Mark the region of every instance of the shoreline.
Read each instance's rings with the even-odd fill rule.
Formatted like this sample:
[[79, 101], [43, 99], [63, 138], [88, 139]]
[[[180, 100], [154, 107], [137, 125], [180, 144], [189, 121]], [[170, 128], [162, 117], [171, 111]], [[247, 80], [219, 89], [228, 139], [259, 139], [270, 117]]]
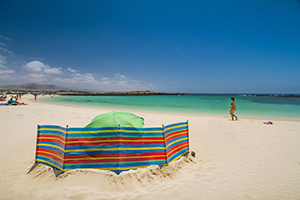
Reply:
[[[226, 118], [230, 119], [229, 109], [228, 112], [228, 116], [224, 115], [217, 115], [205, 113], [198, 113], [200, 114], [194, 113], [179, 112], [173, 111], [153, 111], [145, 109], [146, 110], [141, 109], [127, 108], [116, 108], [96, 106], [75, 105], [61, 103], [43, 102], [39, 102], [37, 99], [36, 103], [47, 104], [60, 106], [64, 106], [80, 108], [99, 109], [103, 109], [108, 111], [106, 112], [109, 112], [113, 110], [115, 111], [134, 112], [143, 112], [155, 114], [156, 113], [160, 114], [181, 115], [193, 116], [210, 117], [222, 118]], [[300, 122], [300, 118], [292, 118], [268, 117], [261, 117], [245, 116], [241, 116], [243, 117], [239, 117], [239, 119], [252, 120], [250, 119], [259, 120], [265, 120], [288, 121], [296, 121]], [[46, 96], [39, 96], [38, 99], [41, 98], [49, 98], [52, 96], [48, 95], [44, 95]], [[32, 98], [31, 102], [35, 102]]]

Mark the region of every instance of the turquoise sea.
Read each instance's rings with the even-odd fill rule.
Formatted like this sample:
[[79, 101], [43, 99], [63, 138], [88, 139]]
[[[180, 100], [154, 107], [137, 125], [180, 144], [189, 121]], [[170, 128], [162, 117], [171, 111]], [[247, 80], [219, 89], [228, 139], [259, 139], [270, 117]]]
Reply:
[[39, 101], [58, 104], [74, 105], [78, 106], [99, 107], [108, 108], [112, 110], [120, 109], [152, 111], [190, 114], [225, 116], [229, 116], [229, 109], [228, 105], [232, 104], [230, 98], [232, 96], [236, 99], [237, 109], [235, 113], [238, 117], [278, 118], [283, 119], [300, 119], [300, 98], [296, 97], [257, 96], [235, 95], [178, 95], [174, 96], [166, 95], [161, 96], [56, 96], [53, 98], [48, 97], [39, 99]]

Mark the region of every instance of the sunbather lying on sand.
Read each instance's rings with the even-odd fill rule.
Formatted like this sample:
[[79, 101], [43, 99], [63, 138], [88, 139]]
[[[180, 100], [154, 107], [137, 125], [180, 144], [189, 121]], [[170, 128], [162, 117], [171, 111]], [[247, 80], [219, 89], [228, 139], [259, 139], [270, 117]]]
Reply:
[[27, 103], [21, 102], [16, 101], [18, 100], [14, 100], [11, 98], [12, 99], [8, 100], [7, 104], [10, 105], [27, 105]]

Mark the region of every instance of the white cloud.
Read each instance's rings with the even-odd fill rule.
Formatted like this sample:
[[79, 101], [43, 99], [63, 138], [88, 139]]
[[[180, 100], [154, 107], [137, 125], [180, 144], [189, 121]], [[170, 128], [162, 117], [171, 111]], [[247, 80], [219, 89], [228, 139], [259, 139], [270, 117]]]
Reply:
[[127, 79], [125, 76], [118, 73], [116, 74], [115, 75], [114, 79], [119, 81], [123, 81]]
[[34, 72], [41, 72], [44, 70], [42, 69], [46, 67], [46, 65], [45, 64], [39, 61], [32, 61], [23, 66], [29, 71]]
[[11, 74], [15, 72], [14, 70], [0, 69], [0, 74]]
[[71, 68], [67, 68], [67, 70], [73, 73], [76, 73], [77, 71]]
[[[49, 65], [37, 60], [35, 60], [28, 62], [24, 62], [24, 59], [17, 55], [13, 52], [8, 49], [4, 43], [0, 43], [0, 84], [11, 84], [33, 82], [47, 84], [51, 84], [62, 85], [67, 87], [74, 88], [89, 89], [99, 91], [125, 91], [142, 90], [151, 89], [155, 86], [151, 85], [146, 85], [142, 84], [139, 80], [132, 80], [123, 74], [117, 73], [109, 77], [110, 76], [101, 77], [101, 74], [94, 74], [84, 71], [87, 73], [82, 73], [78, 70], [70, 68], [56, 67], [50, 67]], [[9, 39], [1, 37], [7, 41], [9, 41]]]
[[55, 78], [55, 82], [66, 83], [74, 86], [78, 84], [98, 84], [99, 82], [94, 79], [94, 75], [90, 73], [82, 74], [78, 73], [74, 76], [69, 78], [59, 77]]
[[62, 73], [61, 68], [61, 67], [57, 68], [48, 68], [44, 69], [44, 72], [48, 74], [58, 74]]
[[125, 75], [121, 75], [120, 73], [115, 74], [112, 78], [104, 77], [97, 79], [95, 74], [87, 73], [84, 74], [78, 73], [74, 74], [68, 74], [68, 77], [62, 77], [64, 76], [57, 77], [53, 79], [55, 83], [58, 83], [65, 86], [72, 87], [91, 89], [99, 91], [125, 91], [144, 90], [153, 89], [154, 87], [152, 84], [146, 85], [141, 84], [140, 81], [136, 80], [132, 80], [128, 79]]
[[8, 67], [4, 66], [6, 65], [6, 57], [0, 54], [0, 68], [4, 69], [2, 68], [6, 69]]
[[62, 73], [60, 66], [59, 68], [51, 68], [50, 66], [43, 63], [39, 61], [32, 61], [24, 65], [24, 68], [31, 72], [35, 73], [39, 73], [42, 72], [48, 74], [58, 74]]

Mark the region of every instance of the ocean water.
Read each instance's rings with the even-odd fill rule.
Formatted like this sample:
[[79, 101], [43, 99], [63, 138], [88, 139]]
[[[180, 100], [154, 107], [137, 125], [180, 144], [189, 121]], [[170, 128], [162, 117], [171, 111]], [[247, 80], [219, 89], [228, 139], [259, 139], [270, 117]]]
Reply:
[[231, 95], [178, 95], [174, 96], [164, 95], [162, 96], [60, 96], [52, 98], [48, 97], [39, 99], [39, 101], [58, 104], [74, 105], [78, 106], [99, 107], [108, 108], [112, 110], [117, 109], [122, 109], [152, 111], [204, 115], [229, 116], [229, 112], [230, 108], [227, 106], [231, 104], [230, 96], [234, 97], [237, 105], [237, 109], [235, 113], [238, 117], [250, 117], [269, 118], [292, 119], [300, 119], [300, 98], [294, 97], [257, 96]]

